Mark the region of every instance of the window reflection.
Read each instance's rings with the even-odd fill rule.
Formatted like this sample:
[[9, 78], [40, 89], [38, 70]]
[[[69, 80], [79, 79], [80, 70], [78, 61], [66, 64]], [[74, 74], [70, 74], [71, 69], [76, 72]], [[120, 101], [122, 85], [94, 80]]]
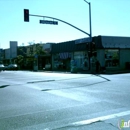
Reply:
[[109, 49], [105, 50], [105, 66], [108, 67], [114, 67], [119, 66], [119, 50], [117, 49]]

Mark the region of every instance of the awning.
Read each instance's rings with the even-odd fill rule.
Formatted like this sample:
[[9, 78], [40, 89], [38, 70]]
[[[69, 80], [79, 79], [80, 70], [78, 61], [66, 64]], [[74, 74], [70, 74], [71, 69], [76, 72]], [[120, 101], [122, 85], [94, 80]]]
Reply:
[[59, 53], [59, 55], [60, 59], [64, 59], [71, 58], [71, 53], [65, 52], [61, 53]]

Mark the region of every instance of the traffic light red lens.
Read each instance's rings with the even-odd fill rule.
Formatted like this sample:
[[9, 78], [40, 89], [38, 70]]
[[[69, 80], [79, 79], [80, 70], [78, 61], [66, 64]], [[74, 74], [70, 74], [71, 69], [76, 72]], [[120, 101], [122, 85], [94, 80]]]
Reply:
[[25, 22], [29, 22], [29, 10], [28, 9], [24, 9], [24, 20]]

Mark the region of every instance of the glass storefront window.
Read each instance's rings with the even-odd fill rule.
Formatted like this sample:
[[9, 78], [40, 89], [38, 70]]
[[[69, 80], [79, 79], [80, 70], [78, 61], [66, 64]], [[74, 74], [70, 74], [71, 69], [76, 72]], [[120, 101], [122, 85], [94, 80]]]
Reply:
[[115, 67], [119, 66], [119, 49], [108, 49], [106, 50], [105, 51], [105, 66], [108, 67]]

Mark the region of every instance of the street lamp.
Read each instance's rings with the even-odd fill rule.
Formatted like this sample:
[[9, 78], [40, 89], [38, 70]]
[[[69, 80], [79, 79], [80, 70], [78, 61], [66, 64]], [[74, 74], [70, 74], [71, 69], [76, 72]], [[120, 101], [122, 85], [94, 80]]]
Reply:
[[90, 32], [89, 37], [90, 35], [90, 42], [92, 42], [92, 34], [91, 21], [91, 3], [86, 1], [87, 0], [83, 0], [89, 5], [89, 22]]
[[90, 34], [89, 33], [90, 40], [89, 47], [90, 51], [90, 55], [88, 52], [89, 56], [89, 71], [91, 69], [90, 65], [91, 66], [90, 60], [91, 54], [92, 53], [91, 50], [92, 38], [92, 34], [91, 21], [91, 3], [85, 0], [84, 0], [89, 6], [89, 20]]

